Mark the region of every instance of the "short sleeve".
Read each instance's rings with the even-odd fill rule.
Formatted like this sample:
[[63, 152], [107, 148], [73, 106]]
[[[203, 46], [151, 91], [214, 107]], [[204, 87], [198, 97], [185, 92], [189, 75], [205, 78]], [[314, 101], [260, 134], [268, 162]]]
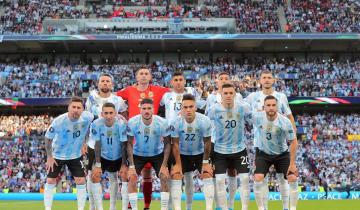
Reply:
[[212, 127], [211, 120], [207, 117], [205, 115], [201, 123], [202, 127], [203, 137], [210, 137], [212, 133]]
[[127, 135], [130, 136], [134, 136], [133, 127], [132, 129], [133, 124], [133, 120], [131, 120], [136, 118], [132, 118], [128, 123], [126, 130]]
[[96, 123], [92, 123], [90, 129], [90, 135], [91, 139], [92, 139], [96, 141], [100, 141], [100, 130], [98, 126], [97, 127]]
[[162, 137], [166, 137], [171, 135], [171, 132], [170, 127], [166, 120], [165, 119], [161, 121], [161, 132], [162, 136], [161, 134]]
[[57, 124], [58, 120], [59, 119], [55, 118], [46, 132], [45, 137], [48, 139], [53, 139], [58, 132], [60, 132], [60, 128], [58, 122]]
[[180, 137], [179, 136], [179, 125], [177, 119], [178, 121], [178, 118], [174, 118], [177, 120], [173, 120], [170, 124], [170, 133], [171, 137], [176, 138]]
[[285, 94], [283, 95], [282, 96], [281, 105], [283, 110], [282, 110], [285, 115], [287, 116], [291, 114], [292, 114], [292, 112], [289, 106], [288, 100]]
[[128, 100], [128, 88], [123, 89], [116, 92], [117, 96], [119, 96], [124, 100]]
[[121, 134], [120, 137], [120, 142], [126, 142], [127, 140], [127, 127], [126, 123], [122, 122], [119, 127], [119, 133]]
[[295, 139], [296, 137], [293, 127], [290, 120], [287, 117], [286, 120], [286, 129], [285, 131], [286, 135], [286, 139], [290, 141]]

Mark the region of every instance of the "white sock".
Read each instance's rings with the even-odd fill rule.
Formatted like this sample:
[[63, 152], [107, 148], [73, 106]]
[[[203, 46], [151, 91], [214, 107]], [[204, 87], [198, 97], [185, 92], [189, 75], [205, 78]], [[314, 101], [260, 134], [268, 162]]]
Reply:
[[237, 190], [237, 178], [235, 177], [230, 177], [229, 175], [228, 180], [228, 187], [229, 195], [228, 204], [228, 208], [234, 209], [235, 195], [235, 194]]
[[205, 198], [206, 204], [206, 210], [212, 210], [213, 203], [214, 199], [214, 187], [213, 178], [202, 179], [203, 183], [203, 190]]
[[219, 200], [219, 207], [223, 210], [227, 210], [227, 200], [226, 187], [225, 182], [226, 174], [216, 174], [216, 182], [217, 192]]
[[87, 189], [89, 200], [89, 210], [95, 210], [95, 205], [93, 195], [92, 188], [93, 188], [92, 184], [93, 184], [91, 180], [91, 171], [88, 171], [87, 182]]
[[188, 172], [184, 174], [185, 187], [186, 197], [186, 209], [191, 209], [192, 207], [193, 198], [194, 192], [193, 172]]
[[100, 183], [94, 183], [90, 184], [92, 185], [92, 191], [95, 207], [96, 205], [96, 210], [103, 210], [102, 199], [102, 187]]
[[219, 203], [220, 203], [218, 195], [217, 190], [216, 178], [213, 178], [214, 193], [214, 195], [215, 205], [216, 209], [220, 208]]
[[[132, 208], [132, 210], [137, 210], [138, 208], [137, 204], [138, 198], [138, 194], [136, 193], [129, 193], [128, 196], [130, 204]], [[127, 208], [127, 204], [125, 209], [122, 210], [126, 210]]]
[[78, 210], [84, 210], [85, 205], [86, 201], [87, 194], [86, 190], [86, 186], [85, 184], [81, 185], [76, 184], [78, 185], [76, 185], [77, 193], [77, 198]]
[[168, 183], [169, 191], [169, 199], [168, 206], [168, 210], [173, 210], [173, 206], [174, 204], [172, 202], [172, 192], [171, 194], [172, 190], [172, 186], [171, 181], [173, 180], [170, 179]]
[[258, 208], [258, 210], [262, 210], [264, 209], [263, 196], [263, 188], [264, 186], [263, 181], [257, 182], [258, 181], [254, 181], [254, 185], [253, 188], [255, 196], [255, 198]]
[[128, 182], [122, 182], [121, 192], [122, 200], [122, 209], [126, 210], [128, 207], [129, 200], [128, 189]]
[[50, 184], [46, 183], [45, 185], [44, 194], [44, 203], [46, 210], [50, 209], [52, 208], [53, 196], [55, 185], [56, 184]]
[[282, 199], [283, 205], [283, 209], [286, 210], [284, 209], [288, 210], [289, 208], [289, 186], [288, 181], [284, 178], [284, 174], [280, 173], [277, 174], [277, 175], [279, 182], [279, 187]]
[[296, 210], [297, 203], [298, 199], [298, 182], [296, 181], [294, 182], [289, 182], [289, 186], [290, 190], [289, 192], [290, 202], [290, 210]]
[[161, 210], [168, 210], [169, 194], [169, 192], [160, 192], [161, 204]]
[[249, 178], [249, 174], [247, 173], [242, 173], [238, 175], [238, 176], [240, 180], [240, 184], [241, 182], [239, 189], [241, 198], [242, 210], [248, 210], [248, 208], [250, 200], [250, 195]]
[[115, 172], [109, 172], [110, 188], [110, 210], [115, 210], [116, 208], [116, 203], [118, 188], [118, 184], [117, 173]]
[[264, 179], [263, 184], [264, 184], [263, 191], [263, 197], [264, 209], [268, 210], [269, 193], [269, 185], [268, 187], [269, 178], [267, 175]]
[[[181, 190], [182, 184], [182, 180], [171, 180], [171, 192], [170, 192], [172, 199], [172, 203], [174, 207], [174, 210], [181, 210], [181, 202], [182, 188]], [[169, 207], [170, 209], [170, 206]]]

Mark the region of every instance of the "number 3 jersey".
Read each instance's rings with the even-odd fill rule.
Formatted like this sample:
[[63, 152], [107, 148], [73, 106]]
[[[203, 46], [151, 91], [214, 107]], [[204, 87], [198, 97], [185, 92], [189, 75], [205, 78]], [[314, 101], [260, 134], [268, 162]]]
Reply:
[[164, 149], [163, 137], [166, 137], [170, 135], [170, 131], [169, 129], [168, 122], [163, 118], [156, 115], [152, 115], [152, 122], [149, 126], [144, 124], [141, 115], [137, 115], [132, 118], [128, 121], [127, 135], [135, 137], [135, 142], [133, 150], [133, 154], [139, 156], [146, 157], [150, 157], [158, 155], [162, 153]]
[[265, 111], [258, 111], [253, 113], [253, 124], [255, 129], [256, 134], [259, 138], [258, 139], [258, 145], [257, 145], [259, 149], [267, 154], [272, 155], [278, 155], [288, 151], [288, 147], [287, 140], [294, 140], [296, 137], [290, 120], [285, 116], [279, 113], [274, 121], [270, 121], [267, 119]]
[[191, 123], [187, 123], [183, 117], [179, 116], [177, 117], [171, 122], [170, 127], [171, 133], [171, 137], [175, 138], [179, 138], [179, 144], [180, 154], [185, 155], [198, 155], [204, 153], [204, 137], [211, 137], [211, 123], [210, 119], [206, 116], [200, 113], [196, 113], [194, 121]]
[[81, 155], [81, 148], [84, 142], [84, 140], [94, 116], [89, 112], [83, 111], [79, 118], [75, 121], [71, 121], [67, 112], [55, 118], [51, 124], [45, 135], [45, 138], [52, 139], [52, 143], [53, 157], [60, 160], [69, 160], [79, 158]]
[[245, 141], [245, 121], [249, 121], [251, 117], [251, 113], [249, 105], [246, 103], [241, 101], [234, 103], [233, 109], [228, 109], [224, 108], [222, 104], [215, 104], [208, 110], [207, 115], [212, 122], [213, 130], [213, 136], [215, 144], [214, 149], [215, 152], [223, 154], [232, 154], [240, 152], [246, 148]]
[[109, 128], [105, 123], [105, 118], [100, 118], [96, 120], [91, 124], [91, 130], [90, 137], [96, 141], [94, 142], [100, 141], [101, 147], [101, 157], [112, 161], [120, 159], [122, 156], [122, 142], [127, 142], [126, 124], [123, 120], [116, 119], [113, 125]]

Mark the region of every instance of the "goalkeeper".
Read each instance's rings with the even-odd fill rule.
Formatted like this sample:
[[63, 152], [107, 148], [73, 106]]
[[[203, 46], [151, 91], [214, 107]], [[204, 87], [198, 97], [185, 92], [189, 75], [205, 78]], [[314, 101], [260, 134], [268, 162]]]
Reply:
[[[93, 122], [91, 126], [91, 133], [92, 137], [95, 141], [95, 166], [92, 170], [92, 183], [98, 183], [101, 181], [101, 174], [105, 171], [109, 171], [110, 189], [110, 210], [114, 210], [116, 205], [116, 197], [118, 182], [118, 171], [123, 180], [127, 179], [126, 150], [126, 143], [127, 139], [126, 130], [126, 122], [119, 117], [118, 118], [114, 103], [105, 103], [102, 108], [101, 117]], [[102, 199], [102, 194], [101, 185], [97, 184], [99, 189], [93, 191], [95, 202]], [[97, 208], [97, 210], [102, 210], [102, 206]], [[121, 145], [125, 143], [125, 147]], [[123, 201], [127, 204], [127, 200]]]

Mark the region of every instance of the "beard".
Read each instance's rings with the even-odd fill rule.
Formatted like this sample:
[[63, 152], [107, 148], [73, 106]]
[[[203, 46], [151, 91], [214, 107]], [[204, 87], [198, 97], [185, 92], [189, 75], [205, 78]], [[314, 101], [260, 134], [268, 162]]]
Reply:
[[104, 93], [109, 93], [110, 92], [110, 88], [103, 88], [99, 90]]

